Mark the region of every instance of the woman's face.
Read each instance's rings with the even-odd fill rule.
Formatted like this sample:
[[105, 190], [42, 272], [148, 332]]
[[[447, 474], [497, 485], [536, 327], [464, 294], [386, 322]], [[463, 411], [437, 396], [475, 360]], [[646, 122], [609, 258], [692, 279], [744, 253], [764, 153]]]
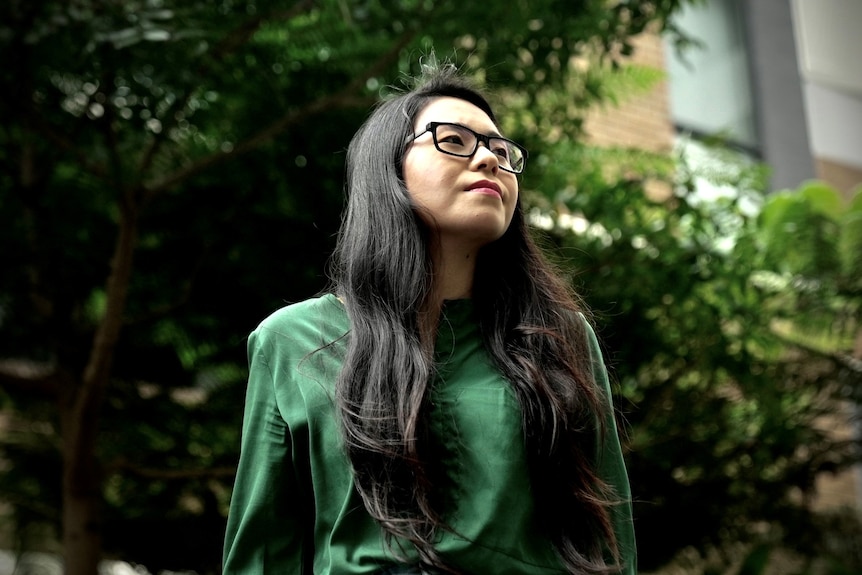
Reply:
[[[441, 97], [431, 101], [419, 114], [414, 124], [414, 134], [425, 132], [410, 143], [404, 158], [403, 173], [407, 189], [423, 220], [439, 234], [445, 245], [455, 241], [469, 248], [476, 248], [499, 239], [511, 223], [519, 193], [517, 175], [500, 169], [500, 158], [483, 143], [479, 144], [475, 153], [469, 157], [457, 157], [436, 150], [432, 133], [424, 131], [429, 122], [441, 122], [461, 124], [480, 134], [500, 135], [498, 129], [485, 112], [467, 101], [452, 97]], [[447, 135], [440, 129], [438, 141]]]

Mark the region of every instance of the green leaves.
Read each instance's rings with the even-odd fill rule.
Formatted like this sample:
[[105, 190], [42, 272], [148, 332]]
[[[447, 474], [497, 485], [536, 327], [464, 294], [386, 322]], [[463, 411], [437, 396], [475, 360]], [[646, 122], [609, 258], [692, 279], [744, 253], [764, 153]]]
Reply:
[[[809, 553], [822, 553], [815, 517], [792, 494], [813, 492], [815, 476], [825, 469], [843, 469], [855, 459], [853, 448], [825, 431], [819, 422], [837, 409], [850, 384], [861, 390], [860, 374], [850, 374], [841, 357], [852, 352], [853, 340], [860, 326], [860, 291], [850, 287], [860, 276], [848, 274], [859, 258], [857, 197], [850, 204], [822, 182], [807, 182], [797, 190], [763, 196], [764, 167], [740, 161], [724, 150], [702, 149], [712, 160], [689, 163], [690, 156], [670, 157], [624, 149], [596, 149], [561, 139], [549, 147], [532, 173], [528, 193], [533, 221], [544, 230], [543, 237], [595, 312], [613, 371], [623, 393], [620, 403], [631, 431], [629, 462], [639, 524], [640, 562], [645, 569], [658, 568], [686, 546], [701, 551], [753, 540], [766, 546], [752, 550], [750, 568], [757, 569], [769, 556], [762, 549], [797, 548], [804, 539]], [[772, 525], [767, 535], [756, 535], [755, 525]], [[541, 118], [542, 108], [530, 112]]]
[[[811, 474], [829, 459], [845, 465], [844, 455], [811, 422], [823, 409], [821, 390], [831, 386], [833, 344], [788, 349], [784, 339], [811, 343], [804, 331], [789, 325], [804, 307], [808, 326], [843, 323], [841, 345], [857, 321], [862, 255], [862, 198], [839, 202], [832, 191], [812, 182], [798, 192], [760, 198], [762, 167], [717, 168], [707, 175], [668, 155], [585, 147], [579, 134], [586, 109], [653, 86], [660, 72], [620, 64], [633, 36], [650, 26], [663, 27], [682, 2], [518, 1], [490, 10], [487, 4], [444, 0], [361, 1], [85, 0], [72, 3], [49, 0], [0, 4], [0, 51], [15, 55], [0, 71], [5, 96], [0, 103], [0, 242], [4, 247], [0, 292], [0, 356], [41, 362], [60, 373], [65, 390], [73, 394], [92, 347], [94, 328], [109, 312], [106, 284], [121, 215], [138, 214], [133, 270], [104, 410], [98, 452], [105, 479], [110, 551], [154, 567], [215, 572], [231, 466], [236, 460], [245, 372], [244, 338], [260, 319], [283, 304], [310, 296], [326, 286], [325, 266], [343, 201], [344, 150], [373, 103], [419, 69], [421, 57], [451, 58], [498, 94], [504, 131], [531, 149], [531, 161], [521, 186], [539, 235], [594, 309], [632, 428], [631, 472], [636, 493], [643, 566], [660, 565], [685, 545], [719, 544], [747, 532], [758, 521], [779, 521], [793, 510], [788, 486], [809, 490]], [[4, 476], [1, 497], [26, 519], [58, 515], [56, 401], [30, 396], [34, 381], [3, 392], [36, 434], [0, 440], [0, 450], [21, 472]], [[737, 193], [706, 201], [693, 192], [695, 179], [706, 175]], [[200, 534], [199, 554], [189, 553], [183, 533]], [[0, 382], [21, 381], [0, 368]], [[767, 204], [757, 219], [751, 216], [761, 198]], [[56, 473], [37, 472], [47, 458]]]
[[[828, 324], [836, 326], [840, 316], [850, 314], [839, 322], [847, 329], [853, 330], [854, 316], [858, 319], [860, 295], [862, 291], [860, 259], [862, 255], [862, 237], [860, 233], [861, 205], [859, 191], [849, 202], [834, 189], [820, 182], [805, 182], [798, 190], [781, 192], [771, 197], [764, 207], [755, 237], [763, 245], [762, 266], [783, 278], [788, 293], [793, 295], [794, 308], [785, 314], [804, 313], [814, 322], [817, 315], [826, 314]], [[845, 337], [854, 337], [852, 332]]]
[[798, 190], [779, 192], [764, 208], [761, 222], [763, 227], [762, 240], [766, 243], [769, 261], [781, 266], [788, 272], [804, 275], [828, 274], [840, 286], [848, 282], [852, 284], [859, 275], [859, 262], [862, 246], [859, 223], [862, 212], [862, 190], [857, 191], [849, 203], [836, 190], [821, 182], [805, 182]]

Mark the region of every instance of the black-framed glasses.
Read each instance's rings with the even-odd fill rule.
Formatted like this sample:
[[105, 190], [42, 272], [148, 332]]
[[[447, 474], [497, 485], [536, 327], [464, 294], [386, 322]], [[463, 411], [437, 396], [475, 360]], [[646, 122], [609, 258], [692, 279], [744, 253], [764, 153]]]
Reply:
[[523, 172], [528, 154], [527, 150], [515, 142], [502, 137], [492, 136], [479, 133], [465, 126], [456, 123], [438, 122], [430, 122], [422, 132], [414, 135], [411, 142], [427, 132], [431, 132], [436, 149], [443, 153], [460, 157], [471, 157], [477, 151], [479, 143], [484, 143], [487, 148], [498, 157], [499, 168], [512, 173], [519, 174]]

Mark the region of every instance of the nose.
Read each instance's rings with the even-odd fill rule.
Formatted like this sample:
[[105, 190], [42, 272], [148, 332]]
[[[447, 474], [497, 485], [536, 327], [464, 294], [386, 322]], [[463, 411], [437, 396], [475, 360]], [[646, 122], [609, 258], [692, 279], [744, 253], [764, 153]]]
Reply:
[[485, 142], [479, 142], [471, 160], [471, 164], [477, 169], [490, 169], [495, 175], [499, 168], [499, 159], [497, 155], [493, 153]]

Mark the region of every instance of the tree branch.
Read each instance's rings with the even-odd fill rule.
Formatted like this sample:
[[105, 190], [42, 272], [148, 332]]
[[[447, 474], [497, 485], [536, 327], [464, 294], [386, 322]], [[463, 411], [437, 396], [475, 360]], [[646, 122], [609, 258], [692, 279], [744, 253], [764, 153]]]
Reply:
[[111, 265], [111, 272], [108, 278], [106, 288], [106, 311], [96, 331], [90, 356], [84, 371], [83, 382], [86, 391], [79, 400], [84, 404], [88, 403], [87, 395], [102, 392], [109, 379], [113, 351], [119, 336], [131, 273], [133, 253], [137, 237], [137, 215], [133, 209], [129, 211], [122, 209], [119, 228]]
[[[229, 54], [248, 41], [264, 22], [290, 20], [311, 9], [315, 5], [315, 0], [301, 0], [288, 10], [280, 10], [274, 11], [265, 16], [261, 16], [248, 20], [221, 41], [212, 52], [213, 57], [210, 61], [221, 61]], [[208, 69], [202, 65], [199, 71], [204, 72]]]
[[148, 199], [203, 171], [211, 166], [216, 165], [226, 160], [254, 150], [271, 140], [290, 126], [299, 120], [320, 112], [339, 107], [346, 107], [359, 99], [349, 98], [340, 94], [315, 101], [304, 107], [289, 113], [284, 116], [239, 144], [232, 150], [228, 152], [219, 151], [199, 159], [167, 175], [159, 180], [144, 185]]
[[217, 152], [199, 159], [194, 162], [171, 173], [159, 180], [144, 185], [150, 198], [195, 175], [214, 165], [226, 160], [254, 150], [273, 139], [292, 125], [311, 115], [334, 109], [372, 104], [376, 99], [366, 96], [359, 96], [354, 93], [362, 89], [369, 78], [378, 75], [397, 59], [399, 53], [415, 36], [415, 30], [409, 30], [400, 37], [387, 52], [383, 54], [362, 73], [358, 75], [345, 88], [334, 94], [309, 103], [299, 109], [290, 112], [237, 145], [229, 152]]
[[[215, 63], [223, 62], [226, 57], [248, 41], [261, 26], [264, 22], [284, 20], [290, 20], [312, 8], [315, 0], [303, 0], [298, 2], [289, 10], [276, 11], [265, 16], [261, 16], [248, 20], [228, 34], [209, 54], [209, 58], [201, 62], [197, 69], [197, 77], [202, 78], [211, 72]], [[140, 164], [139, 173], [143, 176], [151, 167], [156, 155], [167, 138], [171, 126], [177, 125], [176, 111], [185, 108], [194, 93], [198, 91], [201, 85], [199, 84], [193, 88], [189, 88], [184, 95], [176, 100], [163, 115], [164, 128], [159, 135], [154, 135], [150, 145], [144, 154]]]

